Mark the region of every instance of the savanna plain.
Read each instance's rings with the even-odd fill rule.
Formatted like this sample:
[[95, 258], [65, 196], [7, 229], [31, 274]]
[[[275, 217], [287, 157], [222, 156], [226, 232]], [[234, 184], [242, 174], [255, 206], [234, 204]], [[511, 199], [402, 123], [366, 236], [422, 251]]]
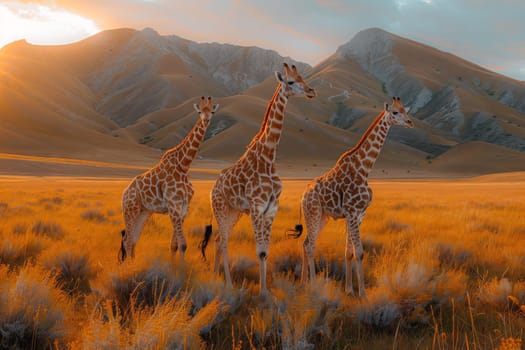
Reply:
[[0, 348], [22, 349], [317, 349], [521, 349], [525, 325], [525, 173], [515, 173], [454, 180], [374, 180], [370, 182], [375, 196], [360, 229], [365, 249], [364, 267], [367, 299], [354, 298], [344, 295], [344, 249], [346, 240], [344, 220], [330, 221], [318, 238], [316, 254], [317, 278], [313, 286], [300, 284], [302, 239], [288, 238], [286, 231], [298, 222], [300, 197], [307, 181], [285, 180], [278, 213], [273, 227], [269, 257], [269, 296], [258, 297], [258, 266], [250, 220], [244, 216], [231, 234], [229, 249], [234, 289], [225, 288], [222, 276], [212, 272], [213, 247], [207, 251], [208, 259], [203, 261], [198, 245], [211, 215], [209, 196], [213, 181], [193, 180], [195, 194], [184, 226], [188, 247], [184, 265], [170, 254], [171, 225], [167, 216], [154, 215], [147, 222], [138, 242], [135, 260], [119, 264], [117, 258], [123, 225], [120, 197], [129, 180], [62, 177], [1, 176], [0, 184]]

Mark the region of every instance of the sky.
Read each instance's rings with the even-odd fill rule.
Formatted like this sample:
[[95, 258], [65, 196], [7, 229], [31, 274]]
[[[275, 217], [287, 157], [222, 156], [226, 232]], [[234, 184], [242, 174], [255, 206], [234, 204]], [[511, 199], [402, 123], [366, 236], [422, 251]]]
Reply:
[[280, 54], [314, 65], [330, 55], [341, 45], [348, 41], [360, 30], [375, 27], [424, 43], [454, 54], [500, 73], [521, 80], [525, 80], [525, 0], [293, 0], [68, 0], [36, 0], [22, 1], [0, 0], [0, 47], [12, 41], [24, 38], [29, 42], [37, 44], [61, 44], [76, 41], [103, 30], [124, 27], [139, 29], [150, 27], [164, 35], [173, 34], [199, 42], [217, 42], [260, 47], [277, 50]]

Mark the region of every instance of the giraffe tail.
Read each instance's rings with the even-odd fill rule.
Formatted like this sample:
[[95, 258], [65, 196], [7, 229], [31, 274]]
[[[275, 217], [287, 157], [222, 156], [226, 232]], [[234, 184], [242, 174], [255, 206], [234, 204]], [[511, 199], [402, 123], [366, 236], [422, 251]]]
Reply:
[[290, 238], [298, 239], [302, 234], [303, 232], [303, 225], [299, 223], [298, 225], [297, 223], [293, 229], [288, 229], [286, 232], [287, 236]]
[[126, 259], [127, 255], [124, 244], [124, 239], [127, 231], [123, 230], [121, 232], [122, 239], [121, 241], [121, 245], [118, 256], [118, 261], [121, 263]]
[[203, 239], [199, 244], [199, 246], [198, 246], [201, 250], [203, 260], [206, 261], [206, 256], [205, 252], [210, 239], [213, 232], [211, 224], [205, 226], [204, 238]]

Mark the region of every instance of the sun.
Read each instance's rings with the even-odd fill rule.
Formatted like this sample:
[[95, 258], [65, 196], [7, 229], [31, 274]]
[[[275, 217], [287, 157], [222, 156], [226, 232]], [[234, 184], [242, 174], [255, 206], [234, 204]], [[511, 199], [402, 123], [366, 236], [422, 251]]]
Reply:
[[25, 38], [28, 42], [36, 44], [65, 44], [80, 40], [86, 37], [94, 34], [100, 31], [92, 20], [83, 17], [60, 8], [46, 6], [41, 4], [12, 1], [0, 3], [0, 48], [13, 41]]

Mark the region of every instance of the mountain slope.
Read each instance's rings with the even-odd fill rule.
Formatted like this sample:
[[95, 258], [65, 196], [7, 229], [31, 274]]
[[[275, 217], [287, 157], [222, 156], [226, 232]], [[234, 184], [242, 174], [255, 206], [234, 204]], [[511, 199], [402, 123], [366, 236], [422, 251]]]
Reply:
[[375, 168], [375, 174], [391, 176], [453, 174], [471, 175], [502, 171], [525, 170], [525, 84], [493, 72], [448, 53], [372, 27], [359, 33], [324, 60], [313, 67], [280, 56], [271, 50], [214, 43], [197, 43], [175, 36], [161, 36], [153, 30], [120, 29], [103, 32], [75, 44], [59, 46], [34, 46], [21, 41], [0, 49], [0, 152], [97, 160], [140, 165], [155, 163], [161, 151], [176, 145], [192, 127], [198, 117], [191, 106], [200, 95], [211, 95], [222, 105], [214, 118], [199, 152], [199, 161], [218, 166], [236, 160], [259, 128], [267, 104], [277, 84], [272, 71], [281, 70], [283, 61], [295, 63], [318, 95], [315, 99], [294, 98], [289, 101], [277, 161], [287, 174], [310, 177], [333, 165], [341, 153], [351, 148], [393, 95], [401, 97], [410, 110], [416, 125], [414, 129], [393, 127]]
[[[369, 74], [382, 84], [383, 92], [401, 97], [411, 108], [411, 113], [447, 136], [460, 142], [475, 140], [486, 141], [521, 151], [525, 151], [525, 129], [516, 126], [523, 123], [523, 115], [525, 111], [525, 84], [493, 72], [453, 55], [413, 41], [374, 28], [360, 32], [349, 42], [339, 47], [337, 51], [338, 59], [356, 62]], [[479, 131], [480, 122], [493, 135], [488, 137]]]

